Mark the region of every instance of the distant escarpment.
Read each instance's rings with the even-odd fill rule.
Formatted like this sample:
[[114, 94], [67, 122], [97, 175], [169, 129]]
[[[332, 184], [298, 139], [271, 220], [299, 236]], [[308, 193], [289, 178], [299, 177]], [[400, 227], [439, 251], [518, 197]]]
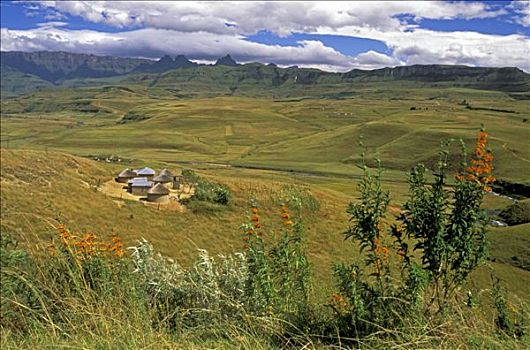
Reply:
[[229, 55], [220, 58], [212, 65], [199, 64], [191, 61], [182, 54], [173, 58], [167, 54], [156, 61], [143, 59], [43, 51], [30, 53], [24, 52], [1, 52], [2, 96], [11, 96], [51, 87], [51, 84], [62, 86], [65, 81], [71, 81], [70, 86], [81, 86], [106, 84], [105, 78], [119, 76], [120, 82], [125, 83], [148, 81], [150, 85], [180, 83], [192, 84], [196, 82], [204, 86], [224, 85], [232, 91], [236, 91], [242, 84], [249, 83], [256, 87], [266, 88], [275, 88], [291, 84], [302, 85], [332, 84], [336, 86], [343, 84], [370, 83], [393, 81], [407, 81], [444, 86], [463, 87], [504, 91], [512, 93], [513, 97], [519, 99], [526, 99], [530, 90], [530, 75], [517, 68], [511, 67], [497, 68], [448, 65], [417, 65], [367, 70], [354, 69], [345, 73], [327, 72], [316, 69], [293, 67], [281, 68], [274, 64], [249, 63], [243, 64], [239, 63]]

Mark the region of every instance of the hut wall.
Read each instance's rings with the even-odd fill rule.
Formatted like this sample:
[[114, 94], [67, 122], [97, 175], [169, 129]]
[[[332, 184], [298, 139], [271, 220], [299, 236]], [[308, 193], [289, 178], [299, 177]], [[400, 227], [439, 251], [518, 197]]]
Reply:
[[147, 197], [147, 201], [151, 202], [162, 203], [167, 203], [169, 200], [169, 195], [165, 194], [148, 194]]
[[130, 179], [131, 178], [125, 177], [117, 177], [116, 180], [116, 182], [121, 183], [127, 183]]
[[147, 194], [149, 187], [132, 187], [132, 189], [131, 193], [134, 195], [142, 196]]
[[178, 178], [174, 178], [171, 185], [171, 188], [175, 190], [179, 190], [180, 188], [180, 180]]

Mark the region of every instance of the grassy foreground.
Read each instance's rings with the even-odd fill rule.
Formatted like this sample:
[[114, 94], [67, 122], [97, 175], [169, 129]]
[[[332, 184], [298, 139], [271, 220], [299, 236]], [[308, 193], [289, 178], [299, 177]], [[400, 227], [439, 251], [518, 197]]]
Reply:
[[[331, 334], [325, 325], [333, 320], [333, 313], [327, 305], [335, 288], [331, 267], [334, 262], [362, 261], [356, 246], [344, 241], [341, 233], [349, 227], [345, 210], [350, 199], [356, 201], [360, 194], [355, 190], [358, 180], [312, 176], [292, 175], [273, 171], [234, 169], [197, 169], [198, 173], [228, 186], [233, 194], [230, 206], [201, 206], [184, 213], [157, 211], [135, 202], [122, 201], [107, 197], [97, 190], [99, 184], [109, 179], [118, 167], [61, 153], [2, 149], [2, 238], [7, 233], [21, 242], [19, 248], [30, 252], [31, 265], [24, 265], [23, 259], [2, 272], [23, 272], [28, 282], [21, 281], [25, 289], [44, 289], [46, 297], [57, 301], [66, 312], [58, 321], [45, 313], [35, 319], [24, 310], [16, 319], [27, 321], [25, 334], [19, 334], [8, 327], [2, 327], [2, 348], [28, 348], [74, 346], [81, 348], [280, 348], [285, 347], [336, 348], [356, 346], [366, 348], [525, 348], [527, 344], [495, 330], [490, 273], [500, 276], [507, 291], [508, 307], [523, 308], [528, 302], [530, 273], [521, 267], [520, 262], [528, 258], [529, 224], [505, 228], [492, 228], [489, 233], [491, 261], [477, 270], [462, 291], [463, 303], [466, 291], [473, 291], [481, 308], [469, 308], [461, 304], [453, 305], [451, 314], [421, 322], [412, 320], [399, 330], [383, 329], [371, 335], [354, 340]], [[210, 255], [227, 254], [245, 250], [239, 225], [249, 220], [249, 197], [255, 197], [260, 205], [260, 219], [270, 236], [265, 235], [265, 241], [273, 241], [283, 229], [279, 220], [280, 204], [285, 198], [286, 184], [302, 190], [306, 188], [319, 203], [318, 207], [304, 207], [301, 213], [306, 229], [308, 256], [313, 272], [313, 291], [309, 297], [314, 322], [310, 330], [292, 329], [273, 318], [244, 313], [242, 322], [214, 321], [209, 327], [199, 322], [176, 328], [163, 320], [153, 323], [161, 309], [145, 303], [145, 292], [136, 278], [129, 257], [118, 267], [110, 260], [109, 271], [120, 272], [105, 282], [101, 292], [78, 287], [89, 281], [68, 263], [68, 255], [58, 257], [52, 265], [65, 270], [51, 270], [47, 247], [51, 239], [58, 236], [55, 227], [64, 224], [75, 233], [94, 232], [101, 240], [110, 241], [112, 232], [119, 233], [123, 240], [123, 246], [137, 245], [137, 239], [144, 237], [154, 246], [153, 259], [159, 263], [156, 252], [177, 260], [185, 271], [195, 271], [201, 260], [197, 255], [197, 248], [207, 249]], [[395, 183], [398, 174], [389, 173], [389, 181], [382, 184], [397, 195], [389, 208], [390, 214], [406, 200], [406, 183]], [[510, 202], [496, 197], [486, 197], [484, 205], [491, 209], [504, 207]], [[192, 279], [187, 291], [204, 290], [205, 279]], [[67, 289], [58, 277], [66, 272], [77, 283]], [[41, 308], [44, 299], [34, 300]]]

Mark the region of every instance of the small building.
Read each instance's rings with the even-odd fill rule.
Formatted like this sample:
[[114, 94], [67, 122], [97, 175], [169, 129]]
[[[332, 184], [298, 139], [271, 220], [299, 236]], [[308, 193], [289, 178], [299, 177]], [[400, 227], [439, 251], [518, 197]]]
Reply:
[[175, 190], [180, 190], [181, 178], [181, 176], [173, 176], [172, 179], [172, 189]]
[[170, 192], [168, 188], [166, 187], [161, 183], [158, 183], [147, 191], [147, 201], [149, 202], [166, 203], [169, 201], [169, 194]]
[[127, 168], [118, 174], [117, 178], [115, 180], [119, 183], [128, 183], [128, 181], [136, 177], [137, 177], [137, 173]]
[[154, 176], [156, 172], [152, 169], [148, 167], [143, 167], [145, 168], [139, 169], [136, 171], [137, 177], [141, 177], [146, 178], [149, 180], [151, 180]]
[[169, 177], [172, 177], [173, 176], [172, 172], [167, 169], [162, 169], [159, 174], [161, 175], [165, 175]]
[[163, 185], [167, 188], [171, 188], [170, 187], [172, 183], [172, 177], [160, 173], [159, 175], [154, 177], [152, 180], [155, 184], [157, 184], [159, 183]]
[[140, 196], [144, 196], [147, 195], [148, 191], [152, 186], [153, 188], [153, 183], [152, 181], [148, 181], [145, 177], [137, 177], [130, 180], [128, 182], [128, 192], [134, 195]]

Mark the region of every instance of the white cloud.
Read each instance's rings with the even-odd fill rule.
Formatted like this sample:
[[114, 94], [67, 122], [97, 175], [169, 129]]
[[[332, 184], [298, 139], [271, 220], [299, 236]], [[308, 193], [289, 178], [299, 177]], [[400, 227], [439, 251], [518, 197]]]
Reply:
[[412, 31], [392, 31], [384, 32], [366, 28], [345, 28], [339, 32], [319, 28], [318, 33], [348, 35], [384, 41], [393, 51], [393, 56], [406, 64], [462, 64], [474, 66], [485, 66], [496, 67], [515, 66], [530, 72], [530, 37], [520, 34], [502, 35], [493, 35], [467, 31], [441, 32], [423, 29], [416, 29]]
[[509, 6], [516, 14], [515, 19], [514, 17], [515, 22], [526, 27], [530, 27], [530, 1], [523, 1], [517, 0], [519, 1], [512, 1]]
[[42, 27], [40, 28], [47, 27], [59, 27], [68, 25], [68, 23], [67, 22], [57, 21], [49, 21], [51, 22], [47, 22], [37, 23], [37, 27]]
[[370, 69], [374, 69], [384, 67], [390, 67], [397, 66], [403, 64], [399, 60], [393, 57], [370, 50], [366, 52], [360, 54], [356, 56], [354, 60], [356, 68]]
[[[480, 2], [406, 1], [369, 2], [363, 1], [335, 2], [220, 2], [126, 1], [46, 1], [33, 3], [44, 8], [55, 10], [72, 15], [80, 16], [89, 21], [97, 23], [103, 23], [120, 28], [141, 25], [154, 28], [169, 29], [186, 32], [203, 31], [220, 34], [232, 33], [245, 34], [252, 34], [265, 29], [281, 35], [287, 35], [294, 32], [304, 32], [313, 31], [318, 25], [337, 29], [346, 26], [356, 25], [388, 30], [400, 28], [402, 24], [395, 16], [400, 15], [410, 15], [417, 20], [424, 18], [433, 19], [447, 19], [462, 18], [466, 19], [494, 17], [507, 12], [502, 9], [497, 9]], [[226, 26], [227, 22], [236, 26]]]
[[[100, 23], [124, 29], [117, 33], [100, 32], [88, 30], [70, 30], [50, 24], [44, 27], [26, 30], [14, 30], [2, 29], [2, 50], [62, 50], [91, 53], [155, 58], [165, 54], [185, 54], [194, 59], [211, 60], [230, 52], [239, 61], [273, 62], [283, 65], [311, 66], [331, 70], [345, 70], [353, 68], [376, 68], [406, 64], [462, 64], [478, 66], [516, 66], [530, 72], [530, 39], [524, 34], [500, 35], [483, 34], [469, 31], [446, 32], [421, 29], [421, 19], [489, 18], [505, 15], [509, 7], [518, 14], [517, 20], [522, 23], [529, 20], [529, 2], [515, 2], [505, 8], [480, 2], [389, 1], [385, 2], [252, 2], [94, 1], [53, 1], [29, 2], [30, 6], [39, 7], [44, 11], [79, 16], [90, 22]], [[261, 30], [267, 30], [283, 36], [293, 33], [307, 33], [345, 35], [382, 41], [393, 51], [390, 56], [370, 50], [351, 58], [316, 40], [299, 42], [298, 46], [288, 47], [255, 43], [245, 40], [245, 36]]]
[[57, 50], [105, 55], [131, 56], [138, 57], [157, 58], [165, 54], [177, 55], [184, 54], [192, 59], [207, 60], [214, 60], [228, 53], [241, 62], [259, 61], [264, 62], [274, 62], [283, 66], [293, 65], [310, 66], [342, 71], [352, 68], [353, 60], [319, 41], [300, 41], [298, 46], [290, 46], [268, 45], [247, 41], [243, 36], [223, 35], [200, 32], [196, 33], [187, 33], [168, 30], [151, 28], [115, 33], [106, 33], [88, 30], [70, 30], [49, 26], [28, 30], [12, 30], [1, 28], [1, 50], [6, 51], [13, 51], [17, 50], [28, 51], [48, 50], [53, 51]]

